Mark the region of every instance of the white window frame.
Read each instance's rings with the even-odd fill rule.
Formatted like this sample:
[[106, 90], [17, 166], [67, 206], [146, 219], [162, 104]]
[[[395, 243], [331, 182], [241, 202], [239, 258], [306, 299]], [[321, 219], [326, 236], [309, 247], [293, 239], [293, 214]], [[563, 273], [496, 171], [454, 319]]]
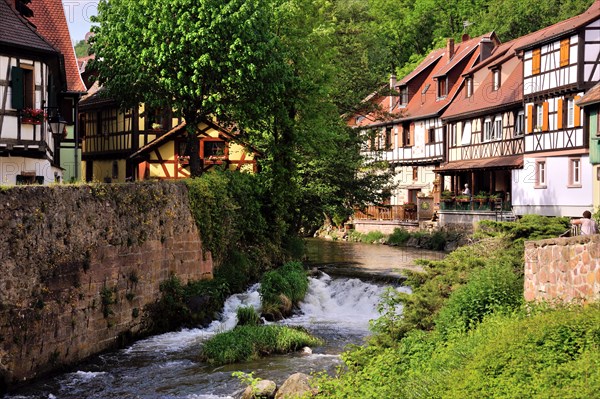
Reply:
[[580, 188], [582, 185], [582, 171], [581, 166], [582, 168], [581, 158], [577, 157], [578, 158], [569, 158], [569, 168], [568, 166], [569, 173], [569, 177], [568, 188]]
[[466, 80], [466, 97], [468, 98], [472, 97], [473, 93], [473, 78], [471, 77], [467, 77]]
[[543, 109], [543, 105], [541, 104], [536, 104], [535, 106], [535, 110], [536, 116], [534, 129], [541, 131], [542, 129], [544, 116]]
[[535, 188], [547, 188], [547, 168], [546, 159], [535, 159]]
[[501, 140], [503, 135], [503, 123], [502, 116], [497, 116], [494, 120], [494, 126], [492, 134], [492, 140]]
[[496, 91], [500, 89], [501, 85], [501, 76], [500, 71], [499, 69], [495, 69], [492, 71], [493, 79], [493, 91]]
[[494, 135], [494, 131], [493, 133], [494, 126], [491, 118], [487, 118], [484, 120], [483, 129], [483, 141], [487, 142], [492, 140]]
[[575, 108], [574, 99], [570, 98], [566, 100], [567, 102], [567, 127], [574, 127], [575, 113]]
[[524, 133], [525, 122], [525, 118], [524, 111], [519, 111], [516, 116], [515, 121], [514, 135], [517, 136], [522, 136]]

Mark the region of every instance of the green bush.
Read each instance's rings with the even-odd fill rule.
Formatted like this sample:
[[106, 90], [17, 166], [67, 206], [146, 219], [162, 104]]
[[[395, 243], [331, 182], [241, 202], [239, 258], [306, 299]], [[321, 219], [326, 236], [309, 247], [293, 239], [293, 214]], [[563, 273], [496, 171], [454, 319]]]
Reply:
[[522, 303], [523, 287], [523, 281], [513, 270], [510, 264], [499, 262], [490, 264], [483, 269], [474, 271], [466, 284], [460, 287], [451, 294], [446, 304], [440, 311], [436, 319], [436, 326], [439, 333], [445, 334], [450, 330], [467, 330], [482, 321], [485, 316], [499, 310], [505, 311], [515, 309]]
[[535, 307], [508, 313], [490, 314], [470, 332], [457, 332], [444, 339], [436, 332], [412, 331], [392, 347], [360, 346], [342, 356], [345, 366], [334, 379], [323, 376], [318, 382], [322, 395], [328, 398], [440, 398], [458, 399], [469, 398], [566, 398], [594, 398], [600, 390], [600, 305], [586, 307], [569, 307], [552, 310]]
[[237, 321], [237, 325], [240, 326], [246, 325], [255, 326], [262, 324], [262, 320], [261, 320], [259, 315], [253, 307], [249, 306], [247, 307], [239, 307], [236, 313]]
[[411, 236], [411, 235], [407, 230], [399, 228], [395, 228], [393, 232], [387, 239], [386, 243], [390, 245], [398, 245], [406, 243]]
[[382, 232], [378, 231], [371, 231], [361, 237], [361, 242], [368, 243], [373, 243], [380, 242], [385, 236]]
[[288, 262], [278, 269], [266, 272], [261, 279], [259, 293], [260, 293], [263, 310], [263, 314], [270, 314], [275, 318], [279, 318], [290, 313], [292, 305], [296, 305], [304, 298], [308, 289], [308, 277], [301, 262]]
[[287, 353], [298, 350], [305, 346], [314, 346], [321, 345], [322, 341], [310, 335], [305, 331], [294, 328], [272, 325], [266, 326], [239, 326], [232, 330], [215, 336], [203, 344], [201, 359], [214, 364], [225, 364], [249, 361], [266, 355]]

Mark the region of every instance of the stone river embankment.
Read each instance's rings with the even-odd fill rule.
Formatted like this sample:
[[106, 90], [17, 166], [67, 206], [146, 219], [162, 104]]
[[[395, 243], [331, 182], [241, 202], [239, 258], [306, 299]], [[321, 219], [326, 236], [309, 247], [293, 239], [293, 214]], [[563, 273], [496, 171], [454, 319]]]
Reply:
[[191, 279], [209, 278], [213, 272], [211, 254], [203, 252], [199, 234], [190, 211], [186, 185], [177, 183], [151, 183], [147, 184], [58, 186], [50, 187], [16, 187], [0, 191], [0, 361], [0, 391], [8, 385], [29, 379], [47, 371], [75, 363], [89, 356], [119, 345], [125, 339], [146, 334], [150, 325], [148, 307], [160, 297], [159, 284], [174, 273], [185, 282]]

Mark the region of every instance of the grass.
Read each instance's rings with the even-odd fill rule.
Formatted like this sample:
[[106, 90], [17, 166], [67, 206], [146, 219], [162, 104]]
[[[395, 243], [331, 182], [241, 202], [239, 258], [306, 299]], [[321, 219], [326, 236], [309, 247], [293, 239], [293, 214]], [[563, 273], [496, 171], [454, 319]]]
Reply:
[[265, 356], [273, 354], [281, 354], [296, 351], [306, 346], [317, 346], [322, 344], [321, 340], [312, 336], [303, 330], [289, 327], [272, 325], [264, 326], [251, 326], [247, 325], [237, 327], [230, 331], [215, 336], [204, 343], [201, 357], [203, 361], [218, 365], [250, 361]]

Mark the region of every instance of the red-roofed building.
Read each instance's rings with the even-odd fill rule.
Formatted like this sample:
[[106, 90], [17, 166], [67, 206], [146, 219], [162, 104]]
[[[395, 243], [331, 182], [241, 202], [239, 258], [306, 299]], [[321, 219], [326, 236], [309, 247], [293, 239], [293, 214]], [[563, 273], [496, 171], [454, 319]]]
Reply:
[[[61, 0], [38, 0], [30, 3], [20, 0], [0, 0], [0, 77], [0, 161], [2, 165], [2, 183], [46, 183], [63, 180], [65, 170], [61, 165], [61, 154], [60, 145], [66, 130], [50, 123], [60, 119], [67, 122], [69, 127], [66, 131], [72, 134], [76, 131], [75, 121], [76, 105], [85, 88], [79, 75], [62, 5]], [[51, 126], [60, 131], [50, 132]], [[73, 165], [71, 172], [76, 172], [77, 168]]]
[[434, 171], [444, 159], [444, 127], [440, 117], [456, 96], [464, 82], [463, 74], [485, 59], [499, 43], [496, 34], [492, 33], [471, 39], [465, 36], [462, 42], [456, 43], [450, 38], [446, 47], [432, 51], [415, 70], [398, 82], [392, 77], [390, 85], [394, 95], [377, 95], [370, 99], [369, 103], [374, 105], [375, 110], [365, 115], [356, 113], [347, 120], [350, 126], [361, 129], [370, 139], [364, 149], [377, 159], [387, 161], [395, 170], [395, 189], [390, 200], [390, 205], [416, 204], [418, 197], [433, 194], [436, 190], [435, 184], [436, 178]]
[[[524, 43], [525, 37], [501, 45], [494, 48], [487, 59], [464, 74], [465, 82], [450, 106], [446, 110], [442, 117], [446, 127], [446, 161], [435, 171], [441, 175], [440, 183], [443, 194], [440, 200], [440, 224], [445, 225], [471, 223], [483, 219], [497, 219], [500, 211], [505, 218], [510, 214], [510, 198], [512, 186], [512, 170], [523, 167], [524, 138], [524, 115], [522, 99], [522, 61], [516, 56], [515, 48]], [[464, 193], [468, 186], [468, 194]]]
[[553, 216], [580, 216], [586, 210], [593, 209], [593, 184], [592, 167], [589, 156], [589, 133], [584, 126], [583, 113], [577, 101], [600, 80], [600, 1], [596, 0], [584, 13], [531, 34], [531, 39], [516, 49], [518, 55], [523, 61], [523, 97], [525, 113], [524, 166], [520, 173], [515, 173], [512, 196], [513, 210], [519, 215], [532, 213]]
[[584, 135], [589, 136], [589, 159], [592, 166], [592, 173], [593, 209], [600, 209], [600, 82], [593, 87], [575, 104], [584, 110]]

